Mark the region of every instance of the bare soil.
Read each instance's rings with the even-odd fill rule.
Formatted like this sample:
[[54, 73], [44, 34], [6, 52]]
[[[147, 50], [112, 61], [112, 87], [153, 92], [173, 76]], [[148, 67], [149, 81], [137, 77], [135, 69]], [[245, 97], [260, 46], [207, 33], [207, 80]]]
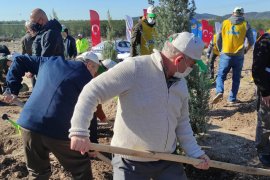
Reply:
[[[207, 133], [198, 138], [198, 142], [204, 149], [211, 159], [230, 163], [253, 167], [264, 168], [258, 160], [254, 143], [255, 139], [256, 121], [256, 115], [255, 86], [251, 78], [252, 50], [245, 56], [245, 60], [238, 98], [241, 102], [232, 105], [227, 102], [228, 93], [231, 87], [231, 74], [229, 74], [225, 83], [225, 88], [224, 99], [219, 103], [213, 106], [209, 113], [209, 129]], [[27, 169], [25, 163], [20, 136], [12, 126], [6, 121], [0, 120], [0, 179], [27, 179]], [[187, 176], [192, 180], [263, 180], [270, 179], [270, 177], [257, 176], [249, 175], [211, 168], [206, 171], [196, 169], [189, 165], [185, 165]], [[104, 162], [94, 158], [92, 161], [92, 169], [95, 180], [108, 180], [112, 179], [112, 167]], [[70, 175], [61, 167], [55, 157], [51, 154], [52, 173], [51, 179], [55, 180], [60, 179], [70, 179]], [[11, 119], [16, 120], [21, 112], [21, 108], [17, 106], [5, 104], [0, 102], [0, 115], [5, 113], [9, 115]], [[99, 138], [99, 143], [109, 144], [113, 133], [112, 129], [109, 125], [98, 126]], [[116, 100], [112, 99], [104, 105], [104, 109], [110, 120], [114, 121], [116, 109]], [[17, 42], [10, 42], [6, 43], [12, 52], [13, 50], [21, 52]], [[28, 92], [20, 94], [19, 99], [25, 102], [31, 93]], [[211, 90], [211, 99], [214, 97], [215, 89], [214, 84]], [[218, 59], [216, 62], [216, 68], [217, 70]], [[25, 80], [29, 85], [29, 80]], [[107, 153], [106, 156], [111, 157]]]

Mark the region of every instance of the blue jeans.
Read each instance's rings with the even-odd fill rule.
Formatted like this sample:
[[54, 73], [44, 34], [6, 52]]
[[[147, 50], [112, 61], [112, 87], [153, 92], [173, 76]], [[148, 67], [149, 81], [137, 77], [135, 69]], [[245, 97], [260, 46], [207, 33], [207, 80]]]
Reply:
[[119, 155], [115, 155], [112, 160], [113, 170], [114, 171], [113, 178], [115, 180], [151, 180], [149, 179], [158, 180], [187, 180], [187, 178], [182, 165], [181, 163], [160, 160], [158, 161], [145, 162], [133, 161], [123, 158]]
[[244, 56], [228, 56], [224, 54], [221, 54], [220, 58], [219, 65], [218, 73], [216, 81], [216, 94], [220, 93], [224, 93], [224, 82], [226, 79], [226, 77], [231, 68], [232, 68], [232, 74], [233, 72], [232, 79], [232, 88], [229, 95], [228, 100], [232, 102], [237, 100], [236, 99], [240, 84], [241, 73], [243, 65], [244, 60]]

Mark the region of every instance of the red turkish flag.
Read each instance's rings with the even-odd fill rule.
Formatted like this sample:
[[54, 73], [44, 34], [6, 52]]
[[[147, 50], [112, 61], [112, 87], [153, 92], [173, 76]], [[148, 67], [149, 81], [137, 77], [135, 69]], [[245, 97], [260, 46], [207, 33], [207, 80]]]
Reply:
[[209, 44], [212, 39], [214, 35], [214, 27], [210, 25], [208, 27], [208, 38], [209, 42], [207, 42], [207, 45], [209, 45]]
[[209, 39], [209, 28], [208, 27], [209, 25], [207, 20], [203, 20], [201, 21], [202, 27], [202, 39], [203, 41], [206, 45], [209, 44], [210, 40]]
[[100, 43], [101, 42], [100, 27], [100, 23], [99, 16], [97, 12], [93, 10], [90, 10], [90, 16], [91, 30], [92, 46], [92, 47]]

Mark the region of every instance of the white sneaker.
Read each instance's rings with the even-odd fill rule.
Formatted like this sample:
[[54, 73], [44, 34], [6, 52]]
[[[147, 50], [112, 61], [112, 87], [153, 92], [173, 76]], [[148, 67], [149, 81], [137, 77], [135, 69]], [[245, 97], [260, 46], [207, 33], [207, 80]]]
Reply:
[[212, 104], [216, 104], [222, 100], [223, 98], [223, 93], [218, 93], [214, 98], [212, 102]]

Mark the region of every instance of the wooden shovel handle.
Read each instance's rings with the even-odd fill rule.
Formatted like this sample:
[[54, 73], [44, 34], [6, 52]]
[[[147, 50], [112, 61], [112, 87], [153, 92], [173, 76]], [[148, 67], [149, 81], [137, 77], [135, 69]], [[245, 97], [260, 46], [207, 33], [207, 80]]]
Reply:
[[[117, 154], [140, 157], [149, 158], [160, 160], [164, 160], [177, 162], [195, 165], [199, 164], [202, 160], [185, 156], [177, 155], [162, 153], [151, 152], [145, 151], [141, 151], [124, 148], [109, 146], [110, 145], [105, 145], [92, 143], [92, 146], [93, 150], [105, 152], [110, 153]], [[270, 170], [259, 168], [244, 166], [228, 163], [217, 161], [211, 160], [210, 163], [210, 167], [232, 171], [237, 172], [248, 174], [257, 175], [270, 176]]]

